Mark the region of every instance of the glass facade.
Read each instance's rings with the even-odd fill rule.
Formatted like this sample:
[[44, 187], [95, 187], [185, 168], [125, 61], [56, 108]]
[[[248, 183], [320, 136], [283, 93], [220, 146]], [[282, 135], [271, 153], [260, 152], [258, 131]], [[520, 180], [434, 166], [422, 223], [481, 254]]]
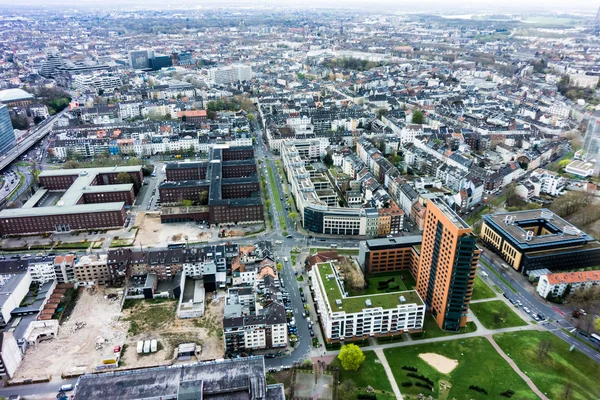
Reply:
[[469, 279], [473, 261], [473, 255], [476, 248], [476, 238], [471, 235], [464, 235], [458, 238], [458, 242], [455, 254], [454, 265], [452, 270], [450, 286], [446, 306], [444, 324], [443, 329], [450, 331], [459, 331], [466, 295], [469, 285]]
[[10, 118], [9, 114], [8, 109], [5, 105], [0, 105], [0, 154], [15, 146], [16, 140], [13, 127]]

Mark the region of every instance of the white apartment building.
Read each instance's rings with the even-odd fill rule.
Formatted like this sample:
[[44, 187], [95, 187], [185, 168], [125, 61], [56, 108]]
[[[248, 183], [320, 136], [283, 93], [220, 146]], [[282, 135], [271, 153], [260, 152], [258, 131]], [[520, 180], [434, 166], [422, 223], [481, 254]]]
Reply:
[[125, 103], [119, 103], [119, 114], [120, 118], [124, 120], [134, 118], [141, 116], [141, 108], [142, 102], [127, 102]]
[[538, 285], [536, 289], [539, 295], [545, 298], [550, 294], [554, 297], [561, 297], [569, 287], [571, 292], [578, 290], [595, 286], [600, 284], [600, 270], [595, 270], [593, 271], [572, 272], [548, 274], [540, 277]]
[[56, 273], [54, 265], [54, 258], [36, 261], [30, 261], [28, 267], [28, 271], [31, 275], [32, 280], [33, 282], [42, 284], [52, 280], [56, 280]]
[[314, 265], [309, 273], [312, 280], [312, 291], [327, 342], [362, 339], [366, 337], [386, 336], [411, 332], [422, 331], [425, 312], [425, 305], [417, 292], [413, 290], [400, 292], [351, 297], [346, 296], [344, 286], [337, 269], [333, 263], [323, 263]]
[[541, 184], [540, 191], [544, 193], [548, 194], [552, 196], [558, 196], [564, 188], [565, 184], [565, 179], [556, 172], [538, 168], [531, 173], [531, 177], [537, 177]]
[[103, 75], [75, 75], [73, 82], [73, 86], [75, 90], [82, 91], [92, 90], [98, 92], [96, 91], [102, 90], [106, 92], [110, 92], [122, 86], [122, 82], [120, 78], [115, 76]]
[[13, 275], [0, 290], [0, 326], [3, 326], [7, 324], [11, 317], [11, 313], [14, 309], [19, 307], [21, 302], [27, 294], [32, 280], [31, 274], [28, 272], [21, 272], [23, 273]]
[[213, 68], [209, 69], [209, 78], [213, 81], [218, 85], [229, 85], [238, 82], [243, 81], [247, 81], [251, 80], [253, 76], [252, 69], [250, 66], [241, 64], [235, 64], [231, 66]]

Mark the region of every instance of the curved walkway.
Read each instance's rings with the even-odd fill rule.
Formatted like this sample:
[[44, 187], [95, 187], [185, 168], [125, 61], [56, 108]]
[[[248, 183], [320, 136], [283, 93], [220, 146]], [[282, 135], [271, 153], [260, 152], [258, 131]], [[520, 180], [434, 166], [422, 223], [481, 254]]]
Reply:
[[485, 337], [492, 345], [501, 356], [511, 367], [527, 384], [533, 392], [537, 395], [543, 400], [549, 400], [547, 396], [539, 390], [527, 375], [523, 373], [511, 358], [507, 356], [497, 343], [494, 340], [492, 335], [486, 335]]

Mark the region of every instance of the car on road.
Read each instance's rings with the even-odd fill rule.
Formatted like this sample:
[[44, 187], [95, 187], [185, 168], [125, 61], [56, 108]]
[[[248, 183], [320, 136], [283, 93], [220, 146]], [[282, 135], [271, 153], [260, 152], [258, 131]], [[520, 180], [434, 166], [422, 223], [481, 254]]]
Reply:
[[313, 337], [315, 336], [315, 334], [313, 330], [310, 330], [310, 336]]
[[268, 372], [272, 373], [277, 372], [277, 369], [272, 367], [270, 368], [268, 368]]
[[272, 353], [268, 353], [270, 354], [266, 354], [265, 357], [266, 358], [271, 359], [276, 357], [276, 355]]
[[312, 323], [310, 322], [308, 322], [308, 326], [309, 330], [312, 330]]
[[523, 310], [528, 314], [529, 314], [532, 312], [528, 309], [530, 308], [524, 307], [523, 306]]
[[293, 236], [291, 235], [287, 235], [286, 238], [289, 239], [293, 238]]
[[64, 392], [68, 391], [72, 391], [74, 387], [72, 384], [65, 384], [60, 387], [60, 391]]
[[545, 315], [541, 313], [538, 313], [537, 315], [540, 320], [545, 321], [546, 319]]

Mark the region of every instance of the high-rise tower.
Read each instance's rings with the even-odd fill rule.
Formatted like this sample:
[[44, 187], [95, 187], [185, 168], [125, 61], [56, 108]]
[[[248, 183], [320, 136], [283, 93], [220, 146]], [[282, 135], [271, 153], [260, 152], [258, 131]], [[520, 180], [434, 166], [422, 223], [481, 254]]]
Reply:
[[417, 291], [426, 304], [428, 309], [442, 329], [450, 331], [457, 331], [466, 324], [469, 305], [471, 299], [476, 270], [480, 251], [476, 246], [476, 238], [472, 233], [470, 226], [463, 221], [447, 204], [440, 200], [434, 199], [428, 202], [421, 250], [417, 274]]

